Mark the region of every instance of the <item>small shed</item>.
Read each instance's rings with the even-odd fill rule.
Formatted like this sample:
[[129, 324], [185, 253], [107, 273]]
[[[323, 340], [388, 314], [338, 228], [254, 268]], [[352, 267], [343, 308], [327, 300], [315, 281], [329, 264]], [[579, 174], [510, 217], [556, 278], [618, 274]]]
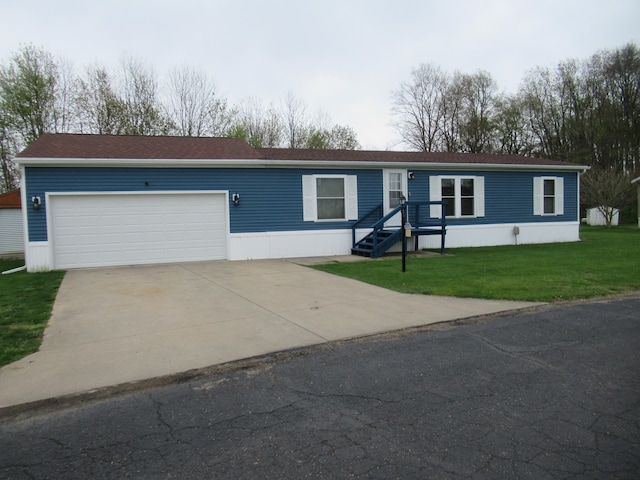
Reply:
[[586, 217], [586, 224], [593, 226], [603, 226], [607, 225], [605, 215], [601, 212], [605, 211], [609, 212], [612, 210], [613, 212], [611, 220], [611, 225], [616, 226], [619, 224], [619, 210], [614, 208], [608, 207], [595, 207], [587, 210]]
[[21, 196], [19, 188], [5, 193], [0, 194], [0, 255], [24, 254], [24, 234], [22, 213], [21, 206]]

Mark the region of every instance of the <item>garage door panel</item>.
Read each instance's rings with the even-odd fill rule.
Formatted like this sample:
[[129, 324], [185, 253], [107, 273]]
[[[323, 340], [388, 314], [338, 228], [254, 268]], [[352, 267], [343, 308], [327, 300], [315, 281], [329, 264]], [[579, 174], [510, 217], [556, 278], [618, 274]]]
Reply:
[[50, 197], [52, 243], [56, 268], [67, 268], [209, 260], [226, 259], [226, 245], [228, 230], [226, 215], [226, 197], [222, 194], [189, 193], [184, 194], [58, 195]]

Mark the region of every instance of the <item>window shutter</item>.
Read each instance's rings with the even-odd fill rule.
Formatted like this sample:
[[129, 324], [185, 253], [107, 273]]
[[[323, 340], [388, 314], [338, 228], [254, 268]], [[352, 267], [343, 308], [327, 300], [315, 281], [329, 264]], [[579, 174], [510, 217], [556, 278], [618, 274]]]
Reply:
[[315, 177], [312, 175], [302, 175], [303, 215], [303, 221], [315, 221], [317, 216], [316, 209], [317, 209], [316, 196], [316, 188]]
[[474, 215], [477, 217], [485, 217], [485, 206], [484, 183], [484, 177], [474, 177]]
[[564, 215], [564, 193], [563, 178], [558, 176], [555, 180], [555, 192], [554, 190], [555, 198], [555, 215]]
[[358, 220], [358, 206], [357, 183], [357, 175], [350, 175], [346, 177], [346, 210], [347, 220]]
[[[430, 201], [439, 201], [442, 199], [441, 194], [441, 184], [440, 177], [436, 176], [430, 176], [429, 181], [430, 197]], [[430, 205], [430, 218], [441, 218], [442, 210], [442, 205]]]
[[533, 214], [536, 215], [543, 215], [543, 177], [533, 177]]

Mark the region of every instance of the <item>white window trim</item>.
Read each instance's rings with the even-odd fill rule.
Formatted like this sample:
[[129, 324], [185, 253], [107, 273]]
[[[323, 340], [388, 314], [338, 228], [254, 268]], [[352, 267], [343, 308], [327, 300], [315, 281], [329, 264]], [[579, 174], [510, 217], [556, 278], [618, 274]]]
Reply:
[[[303, 220], [317, 222], [344, 222], [358, 219], [357, 175], [317, 174], [314, 175], [302, 175], [302, 182], [303, 206]], [[317, 212], [317, 178], [340, 178], [344, 180], [345, 202], [345, 218], [327, 219], [318, 219]]]
[[[533, 214], [537, 216], [559, 216], [564, 215], [564, 177], [542, 176], [533, 178], [533, 189], [534, 193], [533, 198]], [[554, 213], [544, 213], [544, 180], [550, 180], [554, 181]]]
[[[485, 216], [484, 177], [467, 175], [457, 176], [444, 175], [442, 176], [430, 176], [430, 201], [442, 201], [441, 189], [442, 179], [453, 179], [455, 191], [455, 209], [456, 215], [446, 217], [448, 218], [465, 219], [483, 217]], [[461, 179], [472, 179], [474, 182], [474, 215], [460, 215], [461, 209]], [[441, 205], [431, 205], [430, 210], [430, 216], [433, 218], [441, 218], [442, 209]]]

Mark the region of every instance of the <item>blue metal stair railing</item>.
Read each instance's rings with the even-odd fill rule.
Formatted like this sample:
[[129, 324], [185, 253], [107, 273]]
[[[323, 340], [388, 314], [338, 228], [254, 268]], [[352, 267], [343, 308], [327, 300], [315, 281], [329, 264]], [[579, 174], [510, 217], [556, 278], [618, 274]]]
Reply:
[[[356, 231], [360, 221], [356, 222], [352, 225], [352, 254], [368, 256], [375, 258], [379, 257], [398, 241], [402, 233], [402, 228], [385, 229], [384, 224], [400, 212], [404, 206], [400, 205], [378, 220], [374, 224], [367, 227], [373, 229], [370, 233], [357, 242], [355, 241]], [[362, 221], [376, 211], [376, 209], [383, 210], [381, 205], [361, 219]]]
[[[446, 201], [408, 201], [394, 209], [371, 225], [361, 227], [362, 223], [376, 213], [381, 217], [382, 211], [382, 204], [376, 207], [352, 225], [352, 254], [367, 256], [374, 258], [379, 257], [401, 239], [404, 229], [399, 227], [385, 228], [384, 224], [397, 214], [401, 212], [402, 208], [407, 208], [406, 217], [411, 223], [411, 234], [416, 237], [416, 249], [417, 247], [417, 237], [424, 235], [441, 235], [441, 253], [445, 252], [446, 218]], [[420, 206], [441, 205], [441, 213], [440, 218], [431, 218], [429, 214], [427, 219], [422, 219], [420, 215]], [[358, 228], [370, 228], [371, 232], [356, 242], [356, 230]]]

